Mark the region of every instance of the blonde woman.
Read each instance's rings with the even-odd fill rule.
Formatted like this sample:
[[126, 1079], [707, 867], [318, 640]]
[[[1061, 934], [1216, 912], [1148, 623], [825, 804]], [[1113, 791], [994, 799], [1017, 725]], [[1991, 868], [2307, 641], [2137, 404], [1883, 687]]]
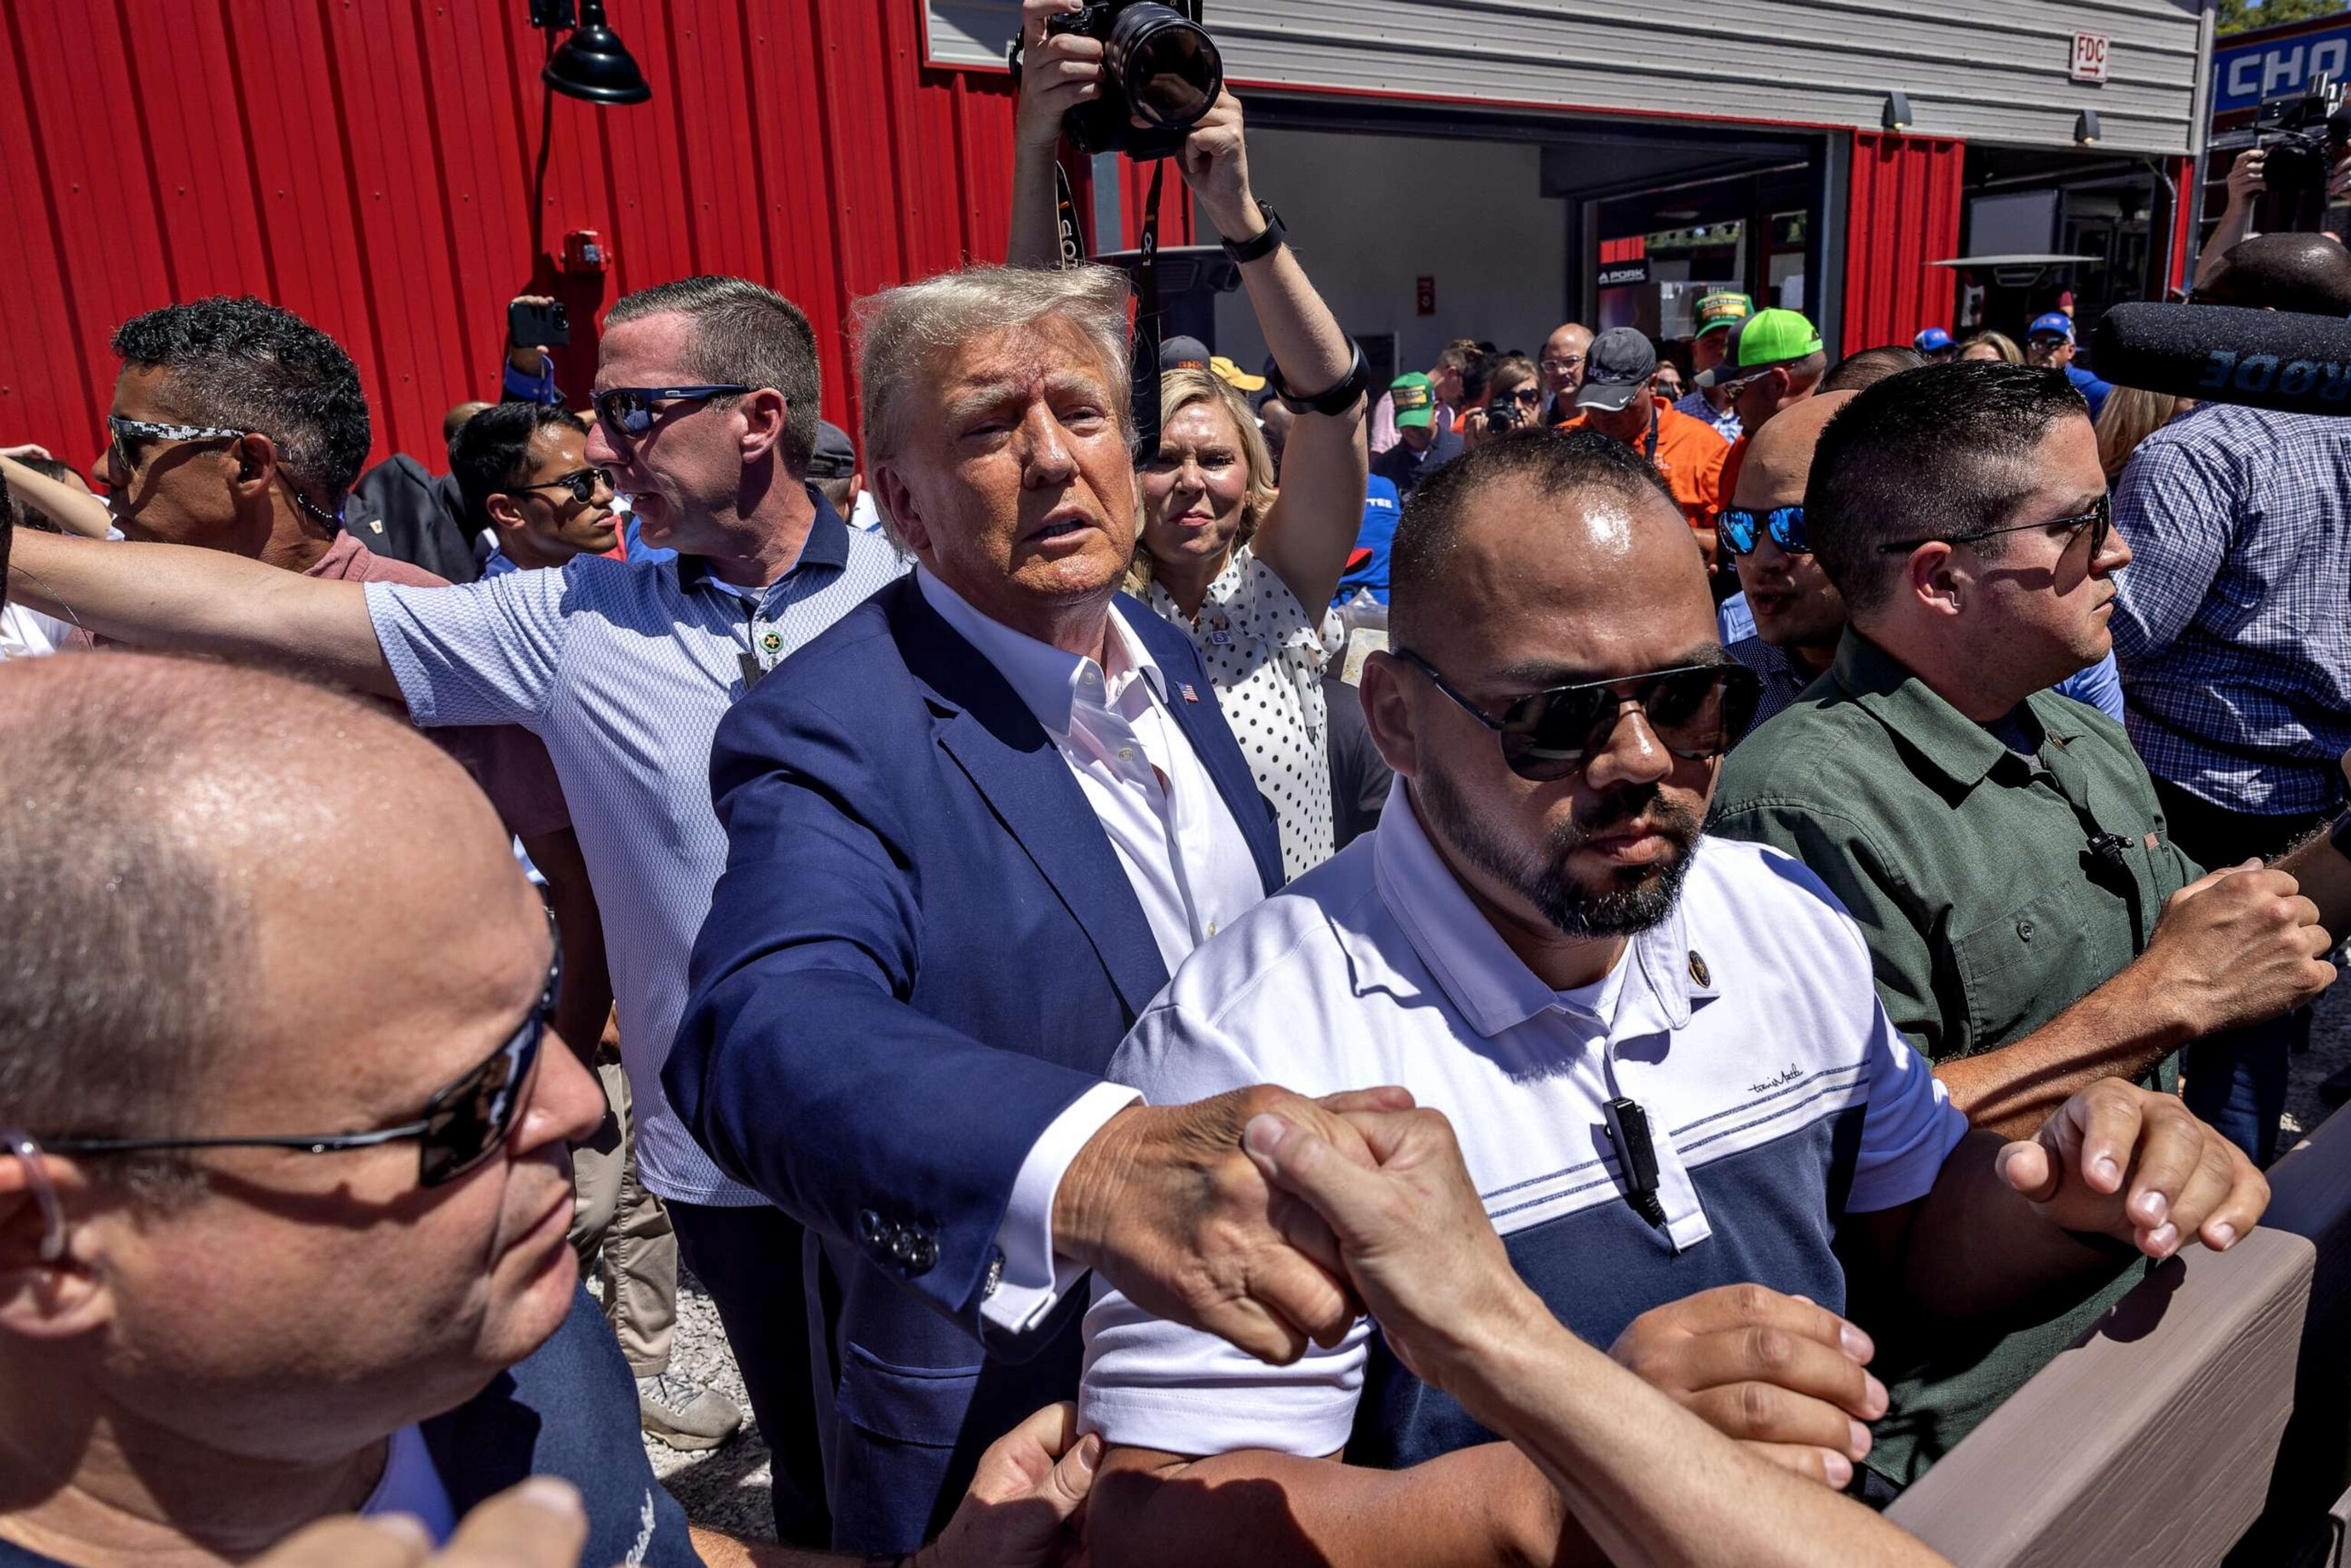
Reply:
[[2011, 364], [2023, 363], [2023, 354], [2015, 342], [2005, 335], [1996, 331], [1985, 331], [1973, 336], [1961, 344], [1956, 357], [1959, 361], [1998, 361]]
[[2099, 458], [2110, 487], [2117, 484], [2128, 458], [2147, 437], [2195, 405], [2193, 400], [2117, 384], [2108, 395], [2095, 423]]
[[[1240, 106], [1228, 92], [1189, 132], [1177, 167], [1217, 234], [1240, 247], [1240, 277], [1277, 371], [1272, 385], [1296, 417], [1285, 442], [1280, 485], [1257, 421], [1237, 392], [1206, 370], [1178, 369], [1162, 377], [1161, 431], [1156, 450], [1138, 454], [1140, 533], [1128, 586], [1159, 615], [1190, 631], [1259, 790], [1278, 814], [1286, 874], [1294, 877], [1330, 856], [1334, 846], [1321, 626], [1362, 523], [1368, 470], [1362, 358], [1309, 280], [1249, 186]], [[1050, 163], [1061, 112], [1101, 73], [1092, 57], [1080, 58], [1066, 38], [1047, 38], [1041, 22], [1062, 0], [1029, 0], [1023, 13], [1037, 47], [1023, 75], [1019, 137], [1010, 260], [1036, 266], [1053, 257], [1052, 206], [1035, 198], [1051, 190]]]

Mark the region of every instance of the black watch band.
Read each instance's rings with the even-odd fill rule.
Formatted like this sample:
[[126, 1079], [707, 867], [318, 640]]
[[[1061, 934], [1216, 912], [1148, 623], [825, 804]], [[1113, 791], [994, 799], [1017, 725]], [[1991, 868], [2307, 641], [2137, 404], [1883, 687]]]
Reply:
[[1259, 234], [1240, 242], [1220, 237], [1221, 247], [1236, 264], [1245, 265], [1268, 256], [1286, 243], [1286, 230], [1277, 212], [1267, 203], [1259, 201], [1255, 204], [1267, 225]]
[[1372, 373], [1359, 344], [1350, 343], [1353, 357], [1348, 372], [1338, 383], [1317, 394], [1303, 396], [1292, 392], [1277, 363], [1268, 368], [1268, 382], [1280, 401], [1295, 414], [1319, 414], [1333, 417], [1346, 413], [1368, 390]]

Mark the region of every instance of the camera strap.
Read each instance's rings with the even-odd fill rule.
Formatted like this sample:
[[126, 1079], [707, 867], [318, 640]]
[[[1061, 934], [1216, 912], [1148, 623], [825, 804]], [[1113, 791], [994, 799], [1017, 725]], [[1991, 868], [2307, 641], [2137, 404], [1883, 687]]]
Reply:
[[1162, 324], [1156, 266], [1160, 202], [1166, 160], [1155, 160], [1140, 230], [1137, 260], [1132, 275], [1137, 308], [1133, 341], [1133, 376], [1132, 406], [1138, 462], [1156, 453], [1161, 423], [1160, 370]]
[[1075, 202], [1066, 168], [1057, 157], [1052, 163], [1056, 192], [1057, 265], [1063, 269], [1076, 267], [1086, 255]]

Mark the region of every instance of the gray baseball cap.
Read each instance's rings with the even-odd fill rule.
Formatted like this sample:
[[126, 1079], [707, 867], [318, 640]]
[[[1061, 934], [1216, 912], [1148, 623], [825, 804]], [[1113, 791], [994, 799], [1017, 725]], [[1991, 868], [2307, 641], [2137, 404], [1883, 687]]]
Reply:
[[1598, 334], [1586, 352], [1583, 379], [1575, 399], [1576, 408], [1620, 412], [1638, 397], [1647, 396], [1658, 364], [1655, 349], [1644, 334], [1633, 328], [1614, 328]]

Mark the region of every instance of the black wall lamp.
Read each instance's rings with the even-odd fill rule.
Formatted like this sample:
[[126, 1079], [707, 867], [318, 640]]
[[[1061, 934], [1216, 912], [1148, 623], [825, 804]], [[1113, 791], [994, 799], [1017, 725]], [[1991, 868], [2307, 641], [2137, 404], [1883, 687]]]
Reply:
[[1906, 93], [1900, 90], [1891, 90], [1886, 95], [1882, 111], [1881, 123], [1884, 130], [1890, 132], [1908, 131], [1913, 122], [1911, 106]]
[[577, 0], [576, 26], [573, 0], [530, 0], [530, 25], [552, 33], [570, 29], [569, 36], [552, 51], [541, 73], [542, 80], [554, 92], [597, 104], [625, 105], [648, 101], [652, 93], [636, 62], [606, 22], [604, 0]]

